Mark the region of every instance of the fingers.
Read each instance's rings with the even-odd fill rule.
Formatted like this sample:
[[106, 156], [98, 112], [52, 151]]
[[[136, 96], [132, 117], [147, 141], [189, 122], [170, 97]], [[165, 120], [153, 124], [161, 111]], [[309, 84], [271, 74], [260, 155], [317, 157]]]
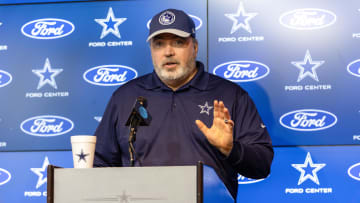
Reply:
[[198, 120], [195, 121], [195, 122], [200, 131], [206, 136], [209, 129], [208, 127], [207, 129], [207, 127], [202, 121]]
[[231, 117], [230, 116], [229, 110], [226, 108], [223, 102], [223, 101], [214, 100], [214, 112], [213, 110], [214, 115], [214, 119], [217, 118], [225, 119], [230, 120]]
[[214, 100], [213, 105], [214, 105], [213, 116], [214, 118], [219, 117], [219, 102], [216, 100]]
[[230, 114], [228, 109], [225, 107], [224, 108], [224, 118], [228, 120], [231, 120]]

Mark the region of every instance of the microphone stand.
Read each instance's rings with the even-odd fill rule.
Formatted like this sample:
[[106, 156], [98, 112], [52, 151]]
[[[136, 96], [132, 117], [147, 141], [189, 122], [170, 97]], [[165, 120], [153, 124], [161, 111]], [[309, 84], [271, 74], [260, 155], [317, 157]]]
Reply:
[[136, 155], [135, 149], [133, 145], [133, 144], [136, 140], [136, 134], [138, 125], [139, 127], [140, 121], [135, 112], [132, 113], [134, 114], [130, 122], [130, 132], [128, 141], [129, 147], [130, 161], [130, 166], [133, 167], [135, 163], [135, 159], [134, 155]]
[[136, 130], [138, 130], [134, 127], [131, 127], [130, 130], [129, 141], [129, 145], [130, 161], [130, 165], [131, 167], [134, 166], [135, 162], [134, 156], [135, 150], [134, 146], [134, 142], [136, 139]]

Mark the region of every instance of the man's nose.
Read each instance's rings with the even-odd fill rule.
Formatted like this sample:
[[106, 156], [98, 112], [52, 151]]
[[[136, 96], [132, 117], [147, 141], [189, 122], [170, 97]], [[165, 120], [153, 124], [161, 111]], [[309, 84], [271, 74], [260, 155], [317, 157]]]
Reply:
[[166, 44], [165, 51], [165, 56], [170, 57], [175, 55], [175, 53], [173, 48], [169, 43], [167, 46]]

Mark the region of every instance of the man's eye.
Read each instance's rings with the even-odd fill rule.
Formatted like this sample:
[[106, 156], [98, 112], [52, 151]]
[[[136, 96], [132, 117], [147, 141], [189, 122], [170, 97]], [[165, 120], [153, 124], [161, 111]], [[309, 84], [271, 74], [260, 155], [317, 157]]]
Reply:
[[184, 41], [182, 40], [176, 40], [175, 43], [175, 45], [180, 46], [184, 44]]
[[152, 44], [156, 47], [160, 47], [164, 44], [160, 41], [156, 41]]

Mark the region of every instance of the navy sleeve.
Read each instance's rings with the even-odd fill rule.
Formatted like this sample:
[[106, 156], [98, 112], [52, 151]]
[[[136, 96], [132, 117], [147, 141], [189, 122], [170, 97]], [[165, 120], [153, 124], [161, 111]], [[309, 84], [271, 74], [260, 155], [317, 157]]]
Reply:
[[117, 140], [117, 135], [116, 128], [118, 117], [118, 110], [115, 99], [115, 96], [113, 95], [108, 104], [104, 113], [101, 121], [95, 133], [95, 135], [97, 138], [95, 152], [94, 163], [94, 167], [104, 167], [117, 166], [121, 166], [121, 155], [119, 146]]
[[255, 105], [247, 93], [246, 92], [241, 95], [237, 95], [237, 101], [233, 108], [233, 119], [235, 123], [234, 132], [234, 141], [232, 150], [226, 159], [231, 163], [237, 172], [246, 177], [255, 179], [266, 178], [269, 174], [272, 161], [274, 154], [270, 137], [265, 126], [262, 121], [258, 113]]

